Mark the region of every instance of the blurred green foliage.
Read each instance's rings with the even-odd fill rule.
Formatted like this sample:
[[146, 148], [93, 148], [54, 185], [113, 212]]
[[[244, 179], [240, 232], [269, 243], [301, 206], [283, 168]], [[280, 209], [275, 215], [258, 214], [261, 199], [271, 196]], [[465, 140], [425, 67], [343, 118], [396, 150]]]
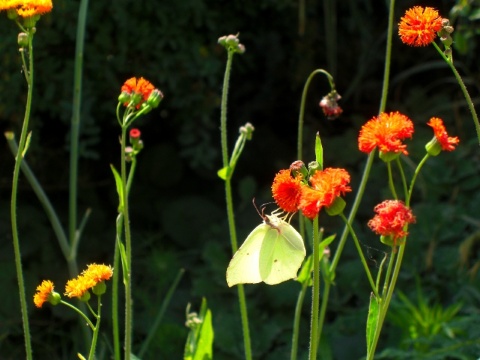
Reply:
[[[229, 113], [230, 146], [237, 135], [238, 127], [249, 120], [256, 129], [238, 164], [233, 181], [239, 239], [243, 239], [261, 221], [251, 205], [252, 197], [262, 204], [271, 201], [269, 186], [276, 171], [294, 162], [299, 99], [307, 75], [314, 69], [327, 66], [333, 50], [336, 68], [335, 81], [344, 113], [337, 121], [327, 122], [317, 104], [329, 89], [325, 79], [315, 79], [308, 94], [305, 122], [305, 162], [314, 160], [314, 134], [321, 132], [325, 166], [345, 166], [352, 175], [352, 186], [355, 191], [366, 159], [357, 149], [356, 138], [362, 124], [377, 113], [382, 83], [387, 13], [386, 3], [369, 0], [336, 2], [335, 49], [326, 48], [323, 2], [316, 0], [307, 3], [304, 35], [300, 35], [296, 0], [243, 2], [202, 0], [152, 1], [91, 1], [87, 27], [82, 112], [79, 210], [93, 209], [79, 251], [80, 267], [90, 262], [111, 262], [115, 236], [116, 192], [108, 164], [119, 164], [118, 128], [114, 113], [121, 84], [131, 76], [145, 76], [166, 94], [159, 111], [153, 111], [137, 123], [145, 143], [131, 195], [135, 313], [135, 350], [145, 338], [169, 286], [182, 266], [186, 272], [145, 359], [181, 358], [189, 330], [184, 326], [186, 303], [199, 304], [204, 296], [209, 302], [215, 334], [214, 359], [242, 359], [243, 345], [236, 291], [226, 286], [225, 270], [231, 255], [225, 213], [223, 183], [216, 175], [220, 162], [219, 101], [226, 54], [216, 43], [219, 36], [239, 32], [247, 53], [235, 58], [230, 88]], [[432, 115], [443, 118], [450, 133], [460, 136], [461, 146], [453, 153], [444, 153], [428, 162], [422, 172], [412, 202], [418, 224], [412, 226], [398, 288], [415, 303], [414, 279], [420, 276], [422, 288], [432, 302], [446, 309], [459, 302], [464, 305], [452, 321], [462, 342], [478, 329], [479, 301], [479, 242], [470, 240], [479, 231], [480, 185], [480, 155], [470, 115], [454, 77], [433, 48], [407, 48], [394, 36], [392, 70], [387, 111], [400, 110], [413, 119], [417, 130], [409, 146], [410, 158], [404, 158], [412, 173], [432, 132], [425, 124]], [[53, 12], [39, 20], [35, 41], [35, 93], [32, 122], [33, 138], [27, 159], [61, 215], [67, 217], [68, 145], [78, 1], [55, 0]], [[365, 277], [358, 276], [360, 264], [353, 244], [347, 243], [332, 290], [321, 352], [332, 359], [357, 359], [365, 355], [365, 327], [369, 294]], [[292, 281], [275, 287], [264, 285], [246, 286], [254, 359], [285, 359], [289, 357], [294, 305], [301, 285]], [[60, 292], [69, 275], [49, 224], [28, 184], [22, 181], [19, 202], [20, 235], [28, 299], [43, 278], [54, 280]], [[5, 144], [0, 155], [0, 240], [1, 284], [5, 292], [0, 309], [0, 358], [23, 359], [23, 341], [13, 261], [8, 206], [13, 161]], [[35, 358], [66, 359], [84, 348], [77, 316], [59, 307], [38, 309], [29, 304]], [[18, 131], [21, 124], [26, 91], [16, 44], [16, 26], [1, 13], [0, 26], [0, 129]], [[455, 31], [454, 58], [474, 99], [480, 94], [480, 64], [477, 60], [478, 2], [459, 0], [454, 4], [447, 0], [431, 2], [443, 14], [450, 14]], [[373, 214], [373, 207], [387, 195], [385, 167], [376, 161], [355, 226], [372, 268], [378, 267], [386, 249], [364, 225]], [[385, 359], [415, 358], [414, 347], [404, 348], [396, 327], [387, 327], [379, 345]], [[434, 343], [441, 359], [475, 359], [480, 351], [479, 343], [469, 343], [468, 351], [440, 352], [450, 344]], [[310, 311], [305, 303], [300, 333], [300, 359], [306, 358]], [[110, 325], [106, 319], [99, 347], [106, 360], [110, 353]], [[320, 220], [327, 236], [342, 229], [339, 219], [322, 216]], [[396, 6], [396, 19], [417, 2], [405, 1]], [[104, 299], [104, 314], [110, 314], [110, 300]], [[352, 194], [345, 199], [352, 204]]]

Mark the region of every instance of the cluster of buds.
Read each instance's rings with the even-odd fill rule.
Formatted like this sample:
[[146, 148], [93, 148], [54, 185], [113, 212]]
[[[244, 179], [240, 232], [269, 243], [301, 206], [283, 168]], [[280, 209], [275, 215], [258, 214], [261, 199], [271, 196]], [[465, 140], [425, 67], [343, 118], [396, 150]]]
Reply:
[[340, 116], [343, 112], [342, 108], [338, 105], [338, 101], [341, 97], [336, 90], [333, 90], [323, 97], [319, 104], [328, 120], [334, 120]]
[[449, 20], [450, 19], [444, 18], [442, 20], [442, 27], [440, 31], [438, 33], [439, 36], [441, 41], [445, 47], [445, 52], [444, 52], [446, 57], [451, 60], [452, 54], [451, 44], [453, 43], [453, 40], [451, 36], [454, 30], [453, 26], [450, 25]]
[[218, 43], [223, 46], [229, 51], [236, 53], [243, 54], [245, 51], [245, 46], [239, 42], [238, 35], [237, 33], [237, 35], [233, 35], [223, 36], [218, 39]]
[[140, 137], [141, 137], [141, 134], [140, 130], [136, 128], [132, 128], [129, 133], [130, 146], [127, 146], [125, 149], [126, 157], [126, 161], [130, 162], [143, 148], [144, 147], [143, 142]]

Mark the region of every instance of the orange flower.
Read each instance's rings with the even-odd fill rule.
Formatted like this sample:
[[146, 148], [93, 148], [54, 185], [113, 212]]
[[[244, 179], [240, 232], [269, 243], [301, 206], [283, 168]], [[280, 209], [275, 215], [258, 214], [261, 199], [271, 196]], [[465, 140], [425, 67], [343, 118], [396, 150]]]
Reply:
[[152, 92], [155, 90], [155, 87], [147, 80], [142, 77], [138, 78], [133, 77], [127, 80], [126, 80], [121, 89], [122, 94], [127, 95], [127, 101], [123, 102], [126, 107], [130, 102], [132, 97], [136, 95], [139, 97], [135, 103], [137, 109], [140, 108], [141, 104], [147, 100]]
[[36, 307], [41, 308], [45, 302], [49, 300], [49, 298], [52, 293], [54, 289], [54, 285], [52, 281], [48, 280], [44, 280], [36, 289], [36, 292], [34, 296], [34, 303]]
[[394, 245], [397, 239], [399, 239], [409, 234], [403, 230], [406, 224], [415, 223], [415, 218], [410, 209], [404, 205], [403, 201], [395, 200], [386, 200], [376, 206], [374, 210], [377, 214], [368, 222], [368, 226], [376, 233], [383, 236], [389, 236], [393, 238]]
[[90, 264], [77, 278], [69, 280], [66, 285], [65, 295], [71, 298], [74, 297], [81, 297], [90, 289], [97, 285], [97, 284], [110, 279], [113, 274], [113, 269], [109, 266], [104, 265]]
[[65, 288], [65, 295], [71, 298], [76, 297], [80, 298], [90, 289], [96, 285], [96, 282], [92, 279], [81, 275], [76, 278], [68, 281]]
[[293, 213], [297, 211], [301, 193], [301, 189], [302, 185], [300, 175], [295, 178], [291, 177], [291, 172], [288, 168], [287, 170], [281, 170], [275, 177], [271, 188], [274, 200], [280, 208], [286, 212]]
[[17, 14], [23, 17], [30, 17], [36, 15], [40, 15], [51, 11], [53, 7], [51, 0], [2, 0], [0, 3], [0, 10], [13, 10], [17, 12]]
[[437, 32], [441, 30], [442, 26], [442, 19], [436, 10], [430, 7], [413, 6], [415, 7], [408, 9], [399, 24], [399, 35], [402, 42], [411, 46], [425, 46], [433, 42], [437, 34]]
[[346, 170], [339, 168], [328, 168], [324, 170], [315, 172], [309, 180], [311, 187], [303, 186], [302, 189], [299, 207], [307, 218], [312, 219], [318, 214], [322, 207], [330, 207], [339, 196], [343, 195], [347, 192], [351, 191], [351, 187], [347, 185], [350, 181], [350, 176]]
[[405, 145], [400, 141], [406, 138], [411, 138], [414, 130], [413, 123], [408, 117], [398, 112], [392, 112], [390, 113], [381, 113], [378, 117], [374, 117], [362, 126], [359, 136], [359, 150], [366, 153], [370, 153], [377, 146], [382, 153], [401, 153], [408, 155]]
[[84, 277], [92, 279], [96, 284], [103, 281], [108, 280], [112, 277], [113, 273], [113, 269], [109, 266], [101, 264], [101, 265], [94, 264], [90, 264], [87, 268], [82, 274]]
[[457, 144], [458, 146], [459, 141], [458, 137], [449, 137], [442, 120], [433, 116], [427, 124], [433, 128], [434, 134], [436, 140], [441, 146], [442, 150], [449, 151], [453, 151]]

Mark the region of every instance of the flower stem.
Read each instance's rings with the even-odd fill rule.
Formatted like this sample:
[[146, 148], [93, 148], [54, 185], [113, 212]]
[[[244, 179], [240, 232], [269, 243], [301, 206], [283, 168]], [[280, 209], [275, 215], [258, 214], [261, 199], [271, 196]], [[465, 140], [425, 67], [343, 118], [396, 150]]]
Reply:
[[127, 126], [122, 126], [121, 145], [121, 171], [123, 202], [123, 209], [122, 209], [124, 225], [126, 250], [126, 273], [124, 277], [126, 281], [125, 286], [125, 327], [124, 360], [130, 360], [131, 355], [132, 339], [133, 313], [132, 292], [132, 279], [131, 272], [132, 274], [131, 264], [132, 254], [131, 235], [129, 215], [129, 200], [127, 182], [126, 157], [125, 153], [127, 133]]
[[343, 213], [341, 213], [340, 216], [344, 221], [347, 227], [348, 228], [353, 239], [358, 252], [365, 271], [371, 287], [376, 297], [379, 298], [379, 295], [376, 286], [374, 282], [370, 271], [362, 250], [358, 239], [351, 225]]
[[85, 314], [85, 313], [73, 305], [63, 300], [60, 300], [60, 303], [72, 309], [80, 315], [86, 322], [91, 329], [94, 330], [95, 327], [91, 321]]
[[480, 145], [480, 125], [479, 121], [473, 102], [463, 81], [460, 75], [453, 64], [453, 62], [448, 59], [443, 52], [435, 42], [432, 42], [434, 46], [439, 53], [442, 57], [447, 63], [451, 69], [463, 93], [466, 100], [468, 106], [471, 112], [474, 122], [478, 140]]
[[[82, 0], [80, 4], [77, 26], [74, 73], [74, 77], [71, 126], [70, 141], [70, 150], [69, 205], [69, 234], [70, 244], [78, 242], [77, 236], [77, 211], [78, 169], [78, 153], [80, 125], [80, 115], [82, 88], [82, 74], [85, 32], [88, 4], [88, 0]], [[76, 259], [72, 259], [71, 270], [78, 274], [78, 267], [76, 263]]]
[[[224, 78], [222, 93], [221, 110], [221, 143], [223, 166], [226, 169], [229, 165], [228, 149], [227, 138], [227, 105], [229, 81], [234, 52], [233, 50], [229, 50]], [[238, 250], [236, 230], [234, 217], [233, 202], [231, 186], [231, 172], [227, 171], [225, 182], [226, 204], [231, 246], [233, 255]], [[243, 285], [239, 284], [237, 287], [241, 318], [244, 342], [245, 360], [252, 360], [249, 326], [248, 315], [244, 290]]]
[[298, 124], [297, 145], [297, 160], [301, 160], [303, 155], [303, 133], [304, 119], [306, 98], [308, 91], [309, 86], [312, 80], [315, 75], [320, 73], [324, 74], [327, 78], [331, 89], [335, 89], [335, 85], [332, 76], [326, 71], [322, 69], [316, 69], [308, 77], [303, 90], [301, 100], [299, 116]]
[[319, 318], [319, 304], [320, 282], [320, 275], [319, 252], [319, 239], [318, 218], [318, 214], [313, 221], [313, 268], [312, 302], [311, 321], [310, 341], [310, 345], [309, 360], [315, 360], [317, 357], [318, 344], [319, 338], [318, 334]]
[[28, 37], [28, 68], [24, 68], [26, 78], [28, 87], [25, 114], [20, 137], [17, 155], [16, 154], [12, 183], [11, 206], [11, 220], [13, 244], [19, 294], [22, 317], [26, 356], [27, 360], [32, 360], [32, 353], [29, 324], [22, 265], [21, 260], [21, 254], [17, 220], [17, 206], [18, 184], [21, 166], [27, 147], [27, 135], [30, 117], [32, 101], [34, 72], [33, 63], [33, 31], [27, 31]]
[[386, 50], [385, 57], [385, 63], [383, 80], [381, 100], [380, 103], [379, 114], [385, 111], [387, 98], [388, 97], [389, 79], [391, 60], [392, 39], [394, 22], [394, 12], [395, 0], [390, 0], [389, 11], [387, 38]]
[[295, 311], [294, 321], [293, 326], [292, 347], [290, 360], [296, 360], [297, 358], [299, 333], [301, 316], [301, 312], [304, 300], [308, 287], [308, 282], [306, 281], [302, 283], [302, 286], [298, 296]]
[[94, 360], [95, 358], [95, 351], [99, 332], [101, 320], [101, 306], [102, 308], [101, 301], [101, 296], [97, 296], [98, 300], [97, 312], [96, 317], [96, 323], [93, 331], [93, 335], [89, 354], [88, 359], [89, 360]]

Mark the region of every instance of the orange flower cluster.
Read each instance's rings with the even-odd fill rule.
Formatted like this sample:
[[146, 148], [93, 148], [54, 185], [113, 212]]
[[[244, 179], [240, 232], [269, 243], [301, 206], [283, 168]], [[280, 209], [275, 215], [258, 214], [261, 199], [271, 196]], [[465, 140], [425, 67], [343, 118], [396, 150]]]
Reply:
[[350, 176], [346, 170], [339, 168], [328, 168], [322, 171], [316, 171], [308, 180], [308, 184], [302, 180], [302, 176], [291, 177], [291, 170], [282, 170], [275, 176], [272, 187], [273, 198], [279, 207], [286, 212], [293, 213], [300, 209], [307, 218], [312, 219], [317, 216], [322, 207], [330, 207], [338, 197], [352, 190], [348, 185], [350, 181]]
[[121, 93], [119, 99], [120, 102], [124, 104], [124, 106], [133, 105], [138, 109], [142, 106], [145, 102], [153, 108], [157, 107], [160, 102], [163, 98], [163, 94], [160, 90], [156, 89], [152, 83], [142, 77], [138, 78], [133, 77], [125, 81], [121, 88]]
[[376, 206], [374, 210], [377, 214], [368, 222], [368, 226], [376, 233], [383, 236], [389, 236], [393, 238], [393, 243], [395, 244], [397, 240], [409, 234], [404, 230], [405, 225], [410, 224], [415, 222], [415, 218], [410, 209], [404, 205], [403, 201], [395, 200], [386, 200]]
[[2, 0], [0, 3], [0, 10], [11, 10], [15, 11], [19, 16], [26, 17], [30, 17], [35, 15], [39, 15], [47, 13], [51, 11], [53, 7], [51, 0]]
[[401, 41], [407, 45], [419, 47], [428, 45], [433, 42], [438, 33], [442, 28], [442, 19], [436, 10], [430, 7], [415, 6], [415, 7], [408, 9], [399, 24], [399, 31], [398, 31]]
[[442, 150], [449, 151], [453, 151], [457, 145], [458, 145], [459, 141], [458, 137], [449, 137], [442, 120], [433, 116], [427, 124], [433, 128], [435, 138], [441, 146]]
[[54, 288], [54, 285], [52, 281], [48, 280], [45, 280], [36, 288], [36, 292], [34, 296], [34, 303], [36, 307], [41, 308], [46, 301], [48, 301], [49, 298], [53, 292]]
[[82, 297], [87, 291], [95, 286], [100, 283], [111, 278], [113, 274], [113, 270], [110, 266], [104, 265], [90, 264], [77, 278], [69, 280], [66, 285], [65, 291], [65, 295], [71, 298], [74, 297]]
[[401, 153], [408, 155], [405, 144], [402, 143], [402, 139], [411, 138], [414, 131], [413, 122], [406, 116], [398, 112], [392, 112], [390, 113], [381, 113], [378, 117], [374, 117], [362, 126], [358, 139], [359, 145], [359, 150], [366, 153], [369, 153], [378, 147], [381, 152], [386, 153]]

